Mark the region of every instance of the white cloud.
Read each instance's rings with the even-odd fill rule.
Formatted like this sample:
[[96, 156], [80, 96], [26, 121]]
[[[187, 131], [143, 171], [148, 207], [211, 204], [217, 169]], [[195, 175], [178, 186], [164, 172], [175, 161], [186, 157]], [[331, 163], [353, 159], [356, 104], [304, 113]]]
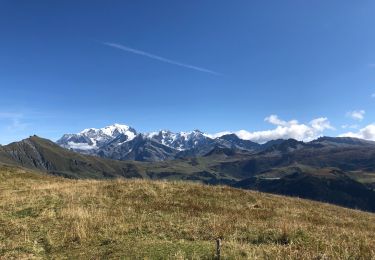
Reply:
[[94, 145], [90, 145], [86, 143], [80, 143], [68, 142], [68, 145], [70, 148], [82, 150], [91, 150], [96, 148], [96, 146]]
[[351, 137], [363, 139], [375, 141], [375, 124], [371, 124], [361, 129], [357, 132], [351, 132], [345, 133], [340, 135], [340, 137]]
[[356, 110], [348, 112], [347, 112], [346, 116], [358, 121], [362, 121], [364, 119], [365, 111], [363, 110]]
[[375, 92], [370, 96], [373, 98], [375, 98]]
[[250, 132], [245, 130], [241, 130], [234, 133], [240, 138], [245, 140], [249, 140], [260, 143], [264, 143], [271, 140], [280, 139], [287, 139], [291, 138], [302, 141], [309, 141], [315, 139], [321, 135], [326, 129], [334, 129], [331, 125], [327, 118], [323, 117], [314, 119], [307, 124], [301, 124], [296, 120], [286, 121], [282, 120], [276, 115], [271, 115], [264, 120], [276, 126], [276, 128], [270, 130], [258, 131]]
[[322, 132], [327, 129], [334, 130], [336, 129], [330, 124], [330, 123], [326, 117], [320, 117], [322, 118], [313, 119], [310, 123], [311, 126], [315, 131]]
[[298, 124], [298, 122], [297, 120], [293, 120], [286, 122], [288, 121], [284, 121], [280, 119], [279, 119], [277, 115], [270, 115], [270, 116], [265, 118], [264, 120], [272, 124], [280, 126], [289, 126], [294, 124]]
[[219, 132], [214, 134], [203, 134], [206, 136], [210, 138], [217, 138], [225, 135], [232, 134], [232, 132], [228, 131], [221, 131], [223, 132]]

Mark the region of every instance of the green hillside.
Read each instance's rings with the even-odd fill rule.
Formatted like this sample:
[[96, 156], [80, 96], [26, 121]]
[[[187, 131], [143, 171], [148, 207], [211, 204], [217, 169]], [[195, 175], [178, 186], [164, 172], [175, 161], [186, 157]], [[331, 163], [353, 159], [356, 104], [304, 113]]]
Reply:
[[178, 160], [157, 162], [150, 163], [133, 161], [122, 161], [106, 159], [92, 156], [84, 155], [62, 148], [49, 140], [34, 136], [27, 139], [4, 146], [0, 147], [0, 162], [48, 172], [49, 174], [72, 178], [76, 178], [83, 179], [87, 178], [94, 179], [104, 179], [120, 177], [131, 178], [145, 178], [156, 179], [193, 180], [214, 184], [219, 183], [229, 183], [238, 179], [230, 173], [224, 174], [210, 169], [210, 165], [215, 165], [223, 160], [222, 158], [191, 158]]
[[215, 239], [219, 237], [223, 239], [222, 255], [225, 259], [375, 259], [375, 215], [321, 203], [219, 186], [209, 186], [191, 183], [154, 181], [134, 179], [130, 180], [72, 180], [49, 176], [21, 168], [1, 166], [0, 175], [0, 259], [105, 259], [112, 258], [185, 259], [211, 259], [215, 254]]
[[[204, 156], [148, 163], [144, 162], [111, 160], [92, 156], [84, 155], [62, 148], [49, 140], [34, 136], [24, 140], [0, 147], [0, 162], [42, 171], [54, 175], [77, 179], [94, 179], [135, 178], [157, 180], [183, 180], [208, 184], [223, 184], [235, 187], [311, 199], [319, 201], [328, 202], [343, 206], [375, 212], [375, 198], [373, 173], [359, 170], [352, 172], [347, 172], [335, 167], [329, 167], [331, 159], [328, 152], [324, 152], [327, 156], [327, 162], [322, 161], [322, 166], [310, 166], [290, 161], [274, 151], [282, 150], [298, 141], [287, 140], [283, 142], [269, 152], [252, 155], [234, 152], [229, 149], [216, 148]], [[362, 162], [367, 165], [371, 165], [371, 159], [366, 157]], [[343, 162], [346, 168], [347, 156], [336, 160]], [[307, 160], [308, 156], [301, 156]], [[350, 151], [346, 147], [344, 151]], [[282, 166], [287, 162], [287, 166]]]

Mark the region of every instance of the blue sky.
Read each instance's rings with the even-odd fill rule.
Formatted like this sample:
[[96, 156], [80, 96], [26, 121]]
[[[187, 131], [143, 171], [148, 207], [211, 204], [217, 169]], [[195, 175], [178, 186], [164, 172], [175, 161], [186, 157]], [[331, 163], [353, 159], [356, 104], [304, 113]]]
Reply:
[[[317, 135], [337, 136], [349, 132], [354, 136], [375, 140], [375, 17], [375, 1], [318, 0], [314, 1], [213, 1], [100, 1], [0, 0], [0, 143], [4, 144], [35, 134], [55, 140], [65, 133], [77, 132], [89, 127], [102, 127], [116, 122], [130, 125], [140, 131], [150, 131], [167, 128], [176, 131], [199, 129], [208, 133], [246, 129], [245, 136], [254, 140], [255, 136], [283, 132], [284, 136], [307, 138]], [[295, 134], [294, 127], [303, 132]]]

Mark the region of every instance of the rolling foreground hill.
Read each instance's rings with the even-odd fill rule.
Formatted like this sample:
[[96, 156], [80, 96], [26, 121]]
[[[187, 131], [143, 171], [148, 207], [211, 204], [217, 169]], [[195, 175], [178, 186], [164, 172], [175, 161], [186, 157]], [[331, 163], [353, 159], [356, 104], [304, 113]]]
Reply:
[[222, 255], [223, 259], [375, 259], [375, 215], [321, 203], [219, 186], [206, 186], [201, 184], [139, 180], [73, 180], [48, 176], [41, 173], [11, 166], [0, 166], [0, 259], [36, 259], [40, 258], [67, 259], [102, 259], [128, 257], [126, 258], [173, 259], [212, 259], [215, 253], [215, 239], [219, 237], [223, 238]]
[[49, 174], [78, 179], [110, 179], [119, 177], [164, 180], [185, 180], [198, 182], [206, 184], [224, 184], [240, 188], [293, 196], [337, 204], [343, 206], [375, 212], [375, 175], [374, 171], [375, 163], [375, 145], [371, 142], [366, 142], [358, 139], [332, 138], [323, 138], [310, 143], [305, 143], [294, 140], [278, 140], [267, 145], [262, 151], [255, 153], [228, 148], [214, 147], [201, 157], [185, 157], [175, 160], [156, 162], [119, 161], [81, 154], [65, 149], [46, 139], [34, 136], [27, 139], [4, 146], [0, 146], [0, 162], [42, 171]]

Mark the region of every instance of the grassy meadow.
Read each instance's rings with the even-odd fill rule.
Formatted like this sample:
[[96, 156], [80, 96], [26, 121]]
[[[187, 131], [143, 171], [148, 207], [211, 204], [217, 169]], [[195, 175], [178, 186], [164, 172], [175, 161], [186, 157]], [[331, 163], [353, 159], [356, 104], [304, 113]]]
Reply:
[[215, 255], [215, 238], [222, 237], [222, 259], [375, 259], [375, 214], [372, 214], [311, 201], [236, 189], [223, 186], [208, 186], [194, 183], [135, 180], [72, 180], [49, 176], [23, 169], [6, 166], [0, 166], [0, 259], [212, 259]]

